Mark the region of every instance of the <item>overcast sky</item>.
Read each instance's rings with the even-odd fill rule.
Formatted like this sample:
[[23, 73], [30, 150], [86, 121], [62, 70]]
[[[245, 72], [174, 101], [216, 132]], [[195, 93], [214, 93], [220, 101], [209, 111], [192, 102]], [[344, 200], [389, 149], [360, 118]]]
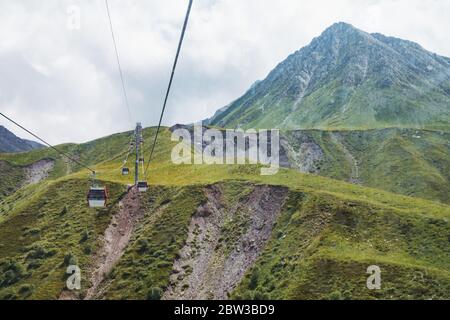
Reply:
[[[164, 124], [188, 123], [212, 116], [214, 112], [242, 95], [256, 80], [264, 78], [274, 67], [291, 53], [306, 45], [334, 22], [344, 21], [368, 32], [377, 32], [418, 42], [426, 49], [450, 57], [450, 0], [194, 0], [194, 5], [165, 118]], [[53, 143], [72, 142], [83, 142], [116, 132], [129, 130], [131, 126], [123, 99], [105, 8], [104, 0], [0, 0], [0, 110]], [[158, 119], [188, 0], [109, 0], [134, 123], [139, 120], [146, 126], [156, 125]], [[0, 123], [22, 137], [29, 137], [0, 118]], [[76, 28], [77, 7], [80, 13], [80, 29]]]

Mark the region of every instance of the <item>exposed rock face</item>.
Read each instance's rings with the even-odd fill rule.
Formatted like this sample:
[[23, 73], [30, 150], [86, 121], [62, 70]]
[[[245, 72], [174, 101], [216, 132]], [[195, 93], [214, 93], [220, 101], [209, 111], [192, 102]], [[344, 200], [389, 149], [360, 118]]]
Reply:
[[[250, 145], [260, 147], [259, 132], [256, 132], [256, 135], [254, 137], [246, 136], [245, 134], [239, 133], [239, 138], [244, 139], [243, 148], [238, 149], [239, 145], [235, 140], [234, 145], [237, 152], [244, 151], [245, 153], [246, 160], [251, 162], [252, 161], [258, 162], [258, 158], [253, 158], [251, 153], [249, 153]], [[171, 133], [179, 129], [183, 129], [189, 131], [192, 141], [191, 140], [192, 146], [196, 153], [201, 154], [204, 152], [205, 148], [211, 144], [203, 140], [202, 141], [201, 145], [196, 143], [194, 140], [194, 126], [190, 125], [186, 125], [176, 124], [170, 128]], [[280, 167], [289, 168], [292, 166], [288, 157], [288, 150], [285, 148], [289, 145], [282, 143], [282, 139], [280, 136], [279, 147], [279, 163]], [[226, 161], [227, 145], [227, 134], [225, 129], [219, 129], [222, 135], [223, 141], [223, 150], [224, 162]], [[268, 134], [267, 139], [269, 148], [268, 149], [268, 154], [271, 154], [271, 143], [272, 135]], [[205, 134], [205, 133], [209, 128], [206, 126], [202, 126], [202, 138]], [[234, 132], [238, 133], [238, 131], [234, 131]], [[234, 158], [236, 164], [236, 158]]]
[[321, 148], [307, 132], [301, 131], [294, 131], [290, 133], [289, 137], [283, 137], [281, 140], [282, 149], [286, 152], [289, 164], [289, 166], [282, 164], [280, 166], [294, 168], [303, 173], [318, 173], [319, 169], [319, 163], [325, 158]]
[[49, 172], [53, 169], [55, 164], [54, 160], [50, 159], [45, 159], [38, 161], [27, 167], [25, 167], [25, 173], [26, 179], [24, 183], [24, 185], [35, 184], [40, 182], [48, 177]]
[[0, 125], [0, 152], [8, 153], [28, 151], [36, 149], [44, 147], [38, 143], [31, 141], [19, 138], [12, 133], [4, 127]]

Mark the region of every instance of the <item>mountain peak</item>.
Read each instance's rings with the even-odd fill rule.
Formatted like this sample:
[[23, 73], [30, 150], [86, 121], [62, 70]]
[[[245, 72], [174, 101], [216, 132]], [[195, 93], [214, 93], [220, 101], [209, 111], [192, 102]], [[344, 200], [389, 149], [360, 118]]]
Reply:
[[348, 23], [344, 22], [337, 22], [332, 25], [325, 30], [324, 33], [331, 32], [339, 32], [351, 30], [356, 30], [361, 31], [352, 25]]
[[320, 41], [324, 41], [327, 43], [333, 43], [337, 41], [344, 44], [352, 40], [363, 40], [366, 42], [370, 42], [372, 43], [377, 42], [377, 39], [373, 38], [370, 34], [357, 28], [350, 24], [345, 22], [339, 22], [332, 25], [325, 30], [321, 35], [313, 40], [313, 43]]
[[224, 127], [306, 129], [376, 129], [390, 127], [424, 128], [440, 130], [448, 130], [450, 126], [449, 96], [450, 92], [450, 60], [424, 50], [421, 46], [410, 41], [365, 32], [345, 22], [340, 22], [332, 25], [308, 45], [290, 56], [276, 67], [269, 75], [227, 108], [215, 115], [211, 120], [211, 124]]

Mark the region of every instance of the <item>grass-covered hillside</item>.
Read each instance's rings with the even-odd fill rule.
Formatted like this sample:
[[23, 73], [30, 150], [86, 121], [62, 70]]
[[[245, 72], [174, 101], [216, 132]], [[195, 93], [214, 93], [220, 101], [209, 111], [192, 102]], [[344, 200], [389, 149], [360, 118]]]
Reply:
[[421, 130], [391, 128], [391, 129], [357, 131], [321, 131], [317, 130], [289, 131], [282, 134], [285, 141], [284, 145], [292, 168], [333, 178], [406, 195], [439, 201], [445, 203], [450, 203], [450, 134], [445, 132]]
[[[127, 177], [121, 176], [119, 168], [127, 152], [130, 133], [119, 134], [81, 145], [65, 145], [60, 147], [96, 169], [99, 179], [109, 188], [110, 198], [106, 209], [88, 209], [85, 196], [89, 187], [89, 172], [65, 161], [48, 149], [22, 154], [0, 154], [0, 175], [17, 182], [17, 186], [7, 190], [0, 200], [0, 299], [56, 299], [60, 298], [135, 299], [208, 299], [212, 298], [257, 299], [377, 299], [448, 299], [450, 290], [450, 260], [448, 253], [450, 230], [450, 206], [441, 202], [403, 195], [284, 168], [276, 176], [260, 176], [260, 167], [247, 165], [195, 166], [187, 165], [175, 166], [170, 161], [171, 145], [169, 129], [163, 129], [157, 148], [155, 160], [150, 166], [148, 178], [151, 187], [148, 192], [137, 197], [127, 192], [127, 184], [131, 183], [133, 172]], [[20, 170], [42, 159], [53, 159], [54, 166], [45, 179], [35, 184], [23, 185]], [[108, 244], [126, 239], [126, 244], [107, 273], [100, 275], [101, 283], [91, 292], [94, 271], [104, 264], [100, 253], [108, 252]], [[356, 144], [357, 135], [341, 133], [337, 138], [357, 158], [369, 157], [364, 147], [377, 144], [366, 137], [363, 144]], [[65, 291], [66, 266], [77, 264], [82, 271], [82, 290], [73, 292]], [[367, 269], [371, 265], [378, 265], [382, 272], [382, 289], [373, 291], [366, 289]], [[430, 153], [426, 143], [439, 138], [434, 136], [411, 148], [406, 137], [401, 142], [410, 153], [420, 147], [423, 154]], [[128, 214], [133, 222], [131, 234], [114, 233], [115, 228], [120, 228]], [[446, 169], [446, 151], [435, 155], [434, 168]], [[147, 145], [154, 133], [154, 129], [146, 129], [144, 133]], [[391, 168], [396, 162], [395, 156], [385, 168]], [[344, 151], [342, 159], [335, 157], [336, 162], [348, 160]], [[429, 169], [418, 159], [422, 171]], [[361, 170], [362, 180], [370, 173]], [[120, 239], [108, 239], [109, 234], [116, 235]], [[339, 179], [346, 180], [344, 171]]]

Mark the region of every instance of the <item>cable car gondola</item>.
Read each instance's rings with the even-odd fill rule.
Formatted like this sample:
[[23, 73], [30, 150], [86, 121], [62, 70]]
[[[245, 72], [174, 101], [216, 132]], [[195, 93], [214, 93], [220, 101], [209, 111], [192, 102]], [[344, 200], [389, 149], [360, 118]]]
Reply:
[[148, 183], [145, 181], [140, 181], [139, 183], [138, 181], [137, 187], [139, 192], [146, 192], [148, 189]]
[[122, 175], [126, 176], [129, 175], [130, 171], [129, 168], [125, 167], [123, 168], [122, 169]]
[[106, 188], [104, 187], [91, 187], [89, 191], [87, 196], [88, 204], [90, 208], [97, 208], [106, 207], [108, 198], [108, 193]]

